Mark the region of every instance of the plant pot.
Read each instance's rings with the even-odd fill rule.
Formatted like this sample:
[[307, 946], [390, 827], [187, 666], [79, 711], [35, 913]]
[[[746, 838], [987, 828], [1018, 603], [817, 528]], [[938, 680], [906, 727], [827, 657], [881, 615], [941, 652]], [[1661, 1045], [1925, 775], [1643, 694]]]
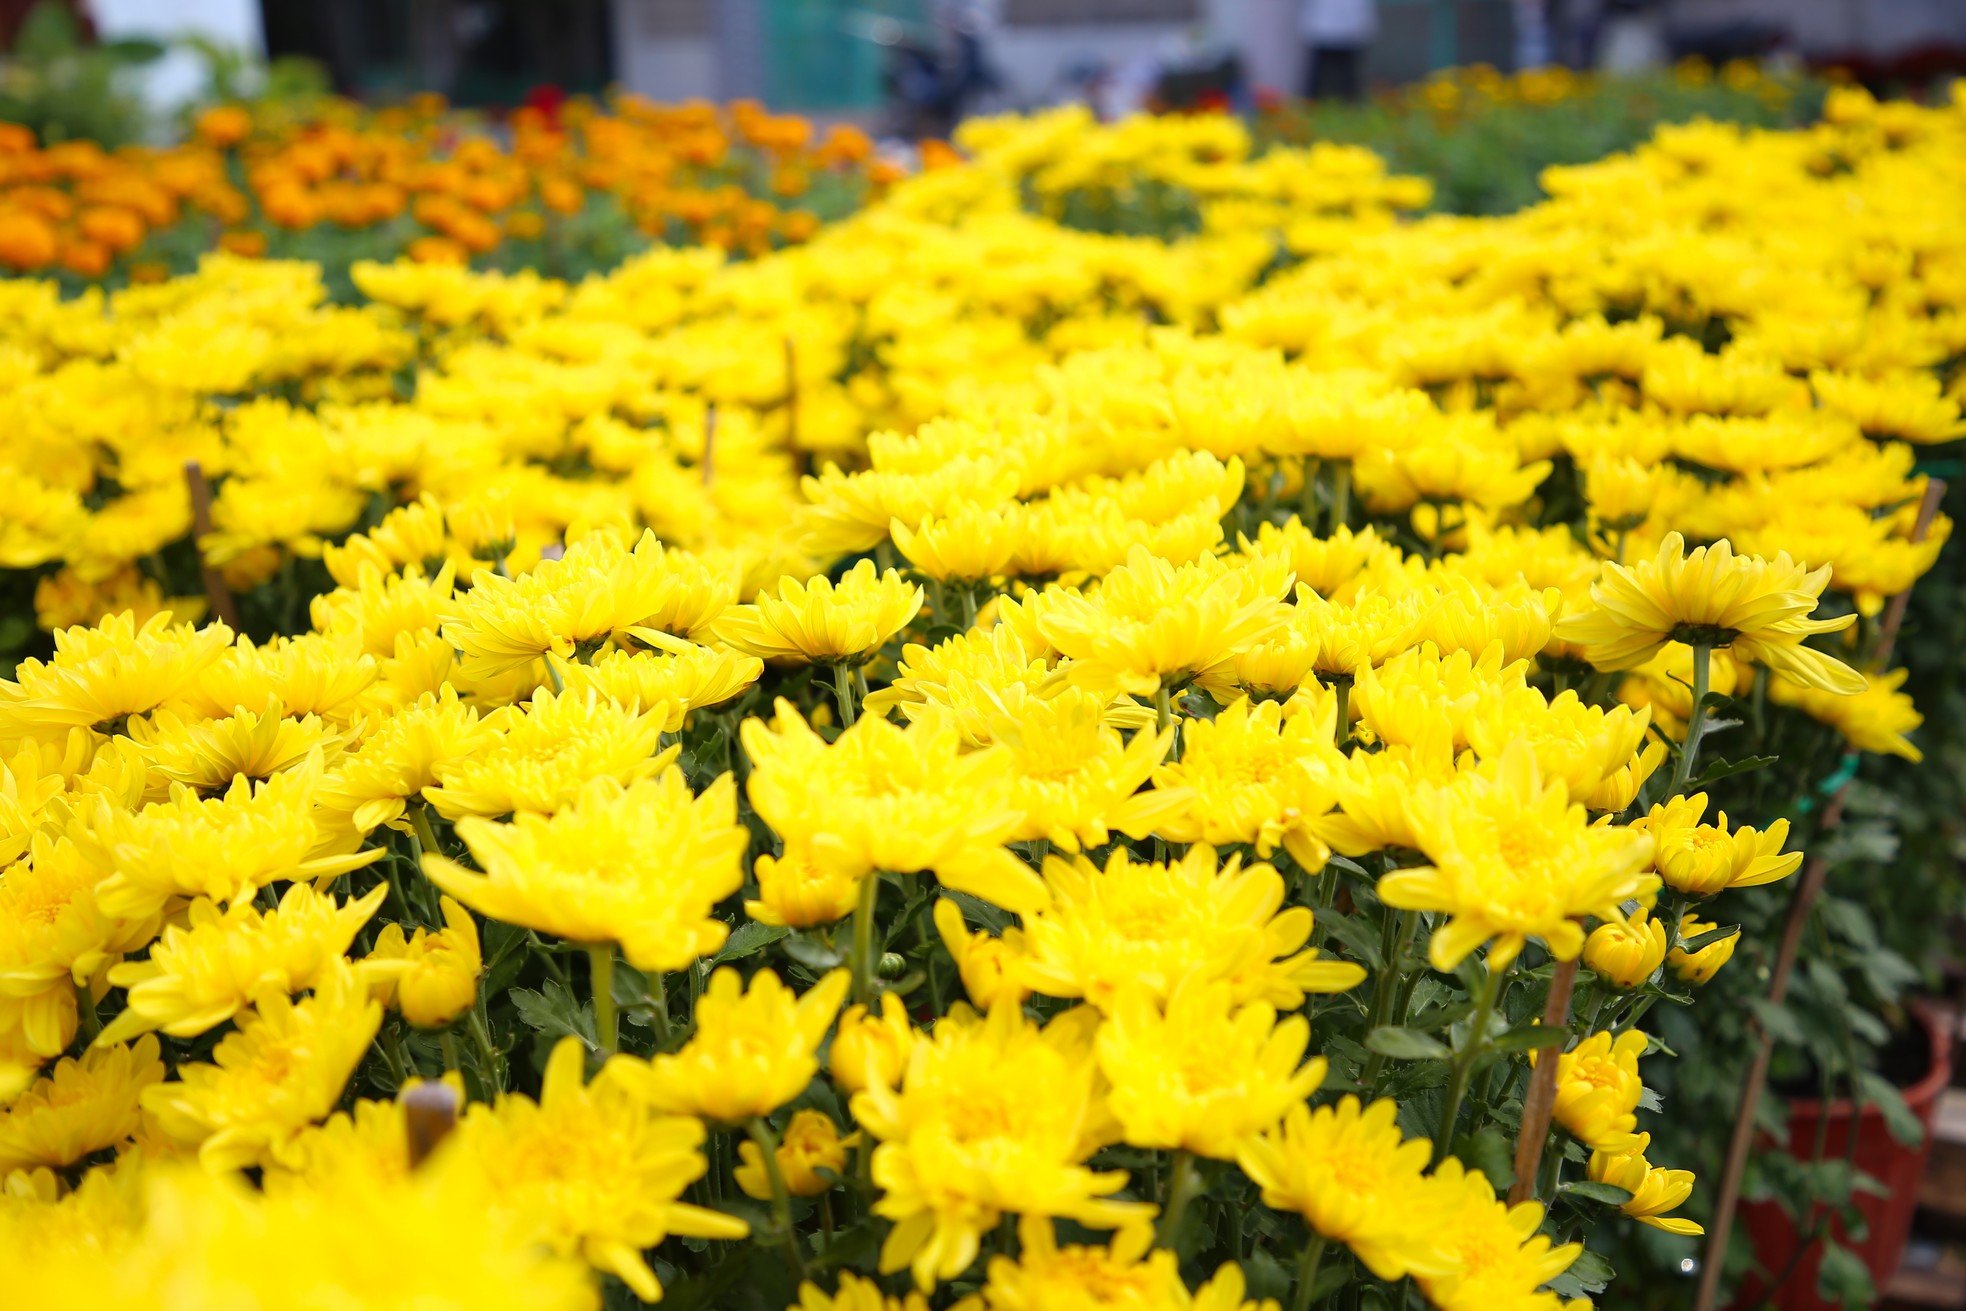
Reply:
[[[1882, 1193], [1860, 1192], [1854, 1203], [1866, 1222], [1864, 1241], [1848, 1242], [1841, 1220], [1833, 1220], [1828, 1229], [1838, 1243], [1851, 1249], [1864, 1263], [1880, 1291], [1896, 1271], [1908, 1242], [1922, 1177], [1931, 1148], [1931, 1130], [1940, 1095], [1951, 1081], [1952, 1065], [1949, 1037], [1939, 1018], [1922, 1006], [1911, 1012], [1929, 1044], [1929, 1059], [1923, 1076], [1900, 1090], [1908, 1107], [1926, 1131], [1918, 1145], [1906, 1147], [1891, 1136], [1881, 1111], [1869, 1104], [1857, 1109], [1848, 1099], [1789, 1101], [1788, 1153], [1806, 1159], [1813, 1154], [1818, 1133], [1824, 1134], [1824, 1159], [1839, 1159], [1851, 1150], [1853, 1133], [1855, 1168], [1879, 1182]], [[1817, 1295], [1817, 1276], [1822, 1257], [1820, 1240], [1798, 1253], [1803, 1236], [1795, 1220], [1775, 1201], [1744, 1203], [1739, 1215], [1750, 1238], [1758, 1269], [1746, 1279], [1733, 1305], [1740, 1311], [1766, 1304], [1782, 1311], [1834, 1311], [1838, 1305]]]

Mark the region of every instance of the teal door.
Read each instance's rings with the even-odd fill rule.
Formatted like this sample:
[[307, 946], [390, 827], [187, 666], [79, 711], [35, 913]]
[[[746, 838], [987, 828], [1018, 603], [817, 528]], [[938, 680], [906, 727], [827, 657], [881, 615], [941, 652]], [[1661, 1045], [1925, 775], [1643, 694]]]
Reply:
[[766, 102], [775, 109], [790, 111], [830, 110], [847, 111], [872, 109], [879, 104], [883, 49], [874, 38], [883, 23], [901, 22], [919, 36], [929, 33], [925, 0], [762, 0]]

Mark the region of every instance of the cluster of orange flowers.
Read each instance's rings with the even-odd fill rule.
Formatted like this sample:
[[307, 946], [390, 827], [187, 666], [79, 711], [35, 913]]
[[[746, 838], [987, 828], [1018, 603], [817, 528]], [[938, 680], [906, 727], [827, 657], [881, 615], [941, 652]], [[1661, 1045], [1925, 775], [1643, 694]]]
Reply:
[[[167, 148], [132, 147], [111, 152], [88, 142], [40, 148], [27, 128], [0, 122], [0, 269], [13, 272], [61, 271], [91, 281], [119, 269], [135, 282], [160, 279], [213, 245], [240, 255], [283, 254], [333, 259], [317, 239], [335, 231], [363, 233], [365, 256], [403, 254], [429, 262], [466, 263], [516, 241], [564, 250], [577, 240], [565, 230], [576, 220], [605, 233], [617, 249], [641, 236], [752, 253], [806, 240], [831, 213], [857, 207], [870, 187], [883, 187], [898, 175], [860, 129], [839, 125], [821, 134], [803, 117], [770, 114], [754, 103], [659, 105], [626, 95], [603, 106], [575, 99], [552, 113], [528, 106], [508, 118], [509, 144], [451, 113], [441, 96], [429, 95], [376, 111], [333, 100], [297, 113], [225, 104], [197, 116], [189, 141]], [[538, 252], [527, 246], [522, 263], [541, 263]]]

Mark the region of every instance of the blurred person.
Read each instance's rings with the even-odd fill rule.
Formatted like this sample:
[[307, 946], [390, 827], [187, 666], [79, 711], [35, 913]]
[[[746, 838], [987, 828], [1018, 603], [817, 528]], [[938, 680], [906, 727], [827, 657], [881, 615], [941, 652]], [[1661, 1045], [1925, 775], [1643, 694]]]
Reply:
[[882, 74], [894, 131], [910, 140], [947, 137], [978, 101], [1002, 85], [988, 58], [987, 41], [994, 19], [988, 6], [975, 0], [943, 0], [933, 9], [933, 32], [916, 36], [902, 23], [884, 19], [874, 38], [888, 49]]
[[1377, 31], [1376, 0], [1306, 0], [1301, 11], [1300, 30], [1308, 49], [1305, 94], [1312, 99], [1339, 99], [1356, 102], [1363, 96], [1363, 58]]

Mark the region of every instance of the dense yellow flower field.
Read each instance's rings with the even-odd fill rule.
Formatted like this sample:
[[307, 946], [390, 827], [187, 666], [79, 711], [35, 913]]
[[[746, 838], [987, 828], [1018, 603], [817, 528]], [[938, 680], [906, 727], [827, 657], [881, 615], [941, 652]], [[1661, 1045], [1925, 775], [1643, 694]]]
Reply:
[[[918, 175], [805, 245], [734, 264], [714, 249], [657, 249], [580, 283], [408, 262], [357, 266], [360, 305], [328, 304], [316, 267], [217, 255], [183, 279], [62, 301], [50, 283], [0, 282], [1, 570], [55, 641], [0, 688], [0, 1263], [21, 1306], [591, 1307], [610, 1297], [814, 1310], [1307, 1307], [1377, 1283], [1449, 1308], [1560, 1308], [1605, 1284], [1590, 1240], [1629, 1220], [1696, 1235], [1688, 1172], [1649, 1158], [1646, 1011], [1690, 1004], [1738, 946], [1727, 907], [1797, 872], [1788, 798], [1817, 785], [1841, 744], [1914, 758], [1918, 714], [1881, 658], [1885, 605], [1930, 569], [1948, 533], [1917, 451], [1960, 436], [1966, 308], [1966, 102], [1929, 110], [1840, 91], [1813, 130], [1668, 127], [1640, 152], [1549, 174], [1550, 201], [1507, 219], [1402, 218], [1427, 192], [1361, 150], [1255, 151], [1234, 120], [1205, 116], [1096, 126], [1072, 111], [971, 125], [965, 162]], [[1193, 210], [1186, 236], [1103, 236], [1052, 218], [1177, 195]]]

